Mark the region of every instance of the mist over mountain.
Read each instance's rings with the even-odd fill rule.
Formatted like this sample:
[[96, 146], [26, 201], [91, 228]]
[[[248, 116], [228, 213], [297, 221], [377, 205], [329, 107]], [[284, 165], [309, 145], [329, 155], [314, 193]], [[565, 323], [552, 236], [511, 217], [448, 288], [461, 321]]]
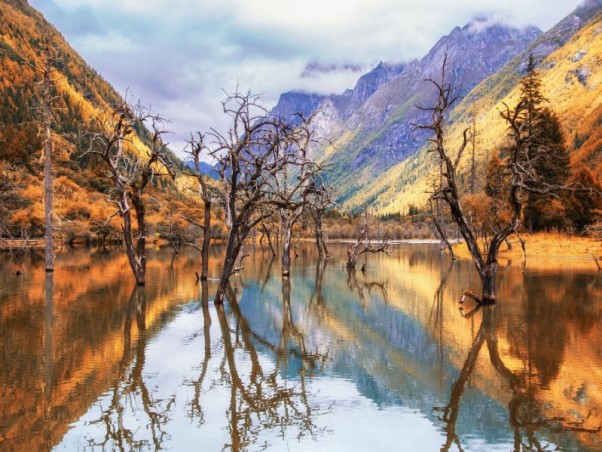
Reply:
[[[479, 135], [478, 158], [482, 169], [488, 157], [503, 145], [507, 132], [499, 114], [504, 104], [514, 105], [518, 96], [519, 87], [530, 54], [534, 54], [542, 81], [542, 89], [551, 107], [559, 116], [571, 154], [573, 168], [583, 164], [593, 170], [598, 176], [602, 176], [602, 138], [599, 126], [602, 122], [602, 84], [600, 67], [602, 59], [602, 41], [599, 36], [602, 31], [602, 3], [597, 0], [588, 0], [544, 34], [537, 37], [505, 65], [469, 89], [463, 86], [461, 92], [463, 96], [450, 114], [448, 126], [449, 147], [458, 146], [464, 129], [471, 124], [474, 114]], [[357, 211], [369, 206], [379, 213], [405, 213], [410, 205], [423, 205], [426, 201], [428, 188], [427, 175], [432, 163], [424, 137], [418, 141], [414, 152], [402, 157], [399, 161], [388, 169], [377, 173], [376, 180], [355, 178], [353, 182], [343, 180], [339, 183], [345, 208]], [[448, 70], [448, 80], [458, 87], [457, 69]], [[414, 138], [418, 135], [410, 131], [409, 136]], [[481, 179], [485, 170], [481, 169]], [[460, 170], [467, 171], [465, 166]]]
[[414, 154], [423, 145], [426, 135], [413, 131], [412, 124], [419, 123], [424, 120], [424, 114], [416, 105], [428, 105], [432, 95], [431, 87], [424, 80], [430, 78], [435, 79], [439, 77], [444, 56], [447, 55], [449, 81], [462, 88], [460, 94], [464, 95], [485, 78], [493, 74], [542, 34], [536, 27], [519, 28], [479, 17], [465, 26], [454, 28], [450, 34], [441, 38], [422, 59], [396, 64], [381, 62], [373, 69], [359, 78], [354, 88], [343, 93], [323, 97], [316, 105], [317, 95], [299, 93], [283, 95], [272, 113], [281, 115], [285, 112], [301, 111], [305, 114], [316, 113], [317, 136], [333, 145], [319, 151], [326, 155], [325, 161], [333, 165], [331, 180], [338, 185], [346, 187], [340, 195], [340, 199], [347, 197], [355, 190], [395, 164]]
[[[383, 176], [406, 161], [403, 182], [410, 184], [425, 175], [426, 167], [416, 162], [417, 153], [424, 148], [429, 134], [416, 130], [412, 125], [427, 122], [427, 115], [416, 106], [432, 106], [434, 91], [427, 79], [440, 80], [443, 59], [447, 57], [446, 80], [456, 87], [462, 102], [462, 120], [466, 122], [473, 109], [471, 105], [476, 99], [487, 99], [488, 109], [511, 92], [519, 83], [531, 52], [539, 62], [567, 44], [575, 34], [596, 17], [602, 6], [601, 0], [587, 0], [545, 34], [535, 26], [516, 27], [494, 17], [478, 17], [462, 27], [456, 27], [447, 35], [442, 37], [425, 56], [418, 60], [395, 64], [381, 62], [372, 70], [359, 78], [354, 88], [339, 94], [325, 96], [316, 105], [317, 96], [306, 93], [284, 96], [274, 110], [278, 113], [300, 111], [315, 114], [316, 133], [324, 144], [314, 152], [333, 167], [329, 179], [338, 189], [338, 200], [343, 206], [356, 210], [374, 202], [379, 196], [374, 190], [379, 187], [379, 193], [388, 192], [392, 198], [390, 174], [389, 187], [382, 187]], [[591, 69], [574, 73], [582, 81], [591, 75]], [[450, 116], [451, 121], [456, 120], [460, 110], [454, 110]], [[395, 182], [396, 191], [401, 192], [405, 187]], [[370, 196], [360, 195], [366, 190], [372, 192]], [[280, 105], [285, 102], [286, 110]]]

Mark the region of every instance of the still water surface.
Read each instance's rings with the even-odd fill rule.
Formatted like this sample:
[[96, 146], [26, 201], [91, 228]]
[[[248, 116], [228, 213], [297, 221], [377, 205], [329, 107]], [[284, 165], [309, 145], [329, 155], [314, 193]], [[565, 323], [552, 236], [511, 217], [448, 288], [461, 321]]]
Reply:
[[[60, 253], [55, 274], [45, 277], [41, 256], [1, 257], [0, 270], [0, 450], [210, 450], [361, 451], [370, 450], [602, 450], [602, 277], [589, 270], [522, 272], [519, 264], [502, 268], [497, 305], [473, 311], [469, 301], [462, 312], [457, 301], [464, 290], [479, 287], [470, 263], [456, 262], [454, 266], [433, 247], [394, 247], [389, 256], [369, 256], [366, 271], [349, 273], [342, 267], [344, 248], [340, 247], [326, 265], [318, 262], [312, 247], [301, 247], [290, 280], [281, 280], [278, 263], [263, 249], [250, 250], [242, 275], [235, 277], [223, 309], [212, 304], [216, 281], [195, 285], [198, 255], [188, 251], [174, 257], [170, 250], [152, 251], [146, 288], [135, 290], [126, 258], [117, 250], [78, 250]], [[215, 254], [211, 265], [216, 279], [219, 256]]]

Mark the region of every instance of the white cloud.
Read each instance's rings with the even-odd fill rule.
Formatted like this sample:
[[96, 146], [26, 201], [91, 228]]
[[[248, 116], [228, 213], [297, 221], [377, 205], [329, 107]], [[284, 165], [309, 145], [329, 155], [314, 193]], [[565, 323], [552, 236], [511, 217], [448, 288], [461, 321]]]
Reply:
[[356, 64], [366, 68], [380, 60], [398, 62], [424, 55], [437, 40], [457, 25], [464, 25], [476, 16], [494, 16], [519, 25], [534, 24], [545, 30], [575, 8], [579, 0], [507, 0], [503, 2], [488, 0], [457, 0], [453, 2], [441, 0], [307, 0], [301, 3], [287, 0], [32, 0], [31, 4], [43, 12], [86, 59], [95, 68], [122, 93], [128, 86], [147, 103], [151, 103], [165, 116], [172, 119], [173, 141], [182, 144], [190, 130], [224, 126], [219, 101], [223, 96], [222, 89], [233, 90], [238, 82], [241, 89], [260, 93], [268, 106], [273, 106], [281, 92], [297, 89], [322, 93], [339, 92], [354, 85], [358, 75], [348, 70], [319, 72], [310, 77], [301, 77], [306, 66], [311, 61], [332, 65]]
[[76, 45], [84, 54], [89, 53], [108, 53], [112, 55], [117, 54], [129, 54], [133, 52], [142, 50], [142, 46], [136, 43], [129, 37], [122, 34], [117, 30], [109, 30], [108, 34], [93, 34], [85, 35], [75, 40]]

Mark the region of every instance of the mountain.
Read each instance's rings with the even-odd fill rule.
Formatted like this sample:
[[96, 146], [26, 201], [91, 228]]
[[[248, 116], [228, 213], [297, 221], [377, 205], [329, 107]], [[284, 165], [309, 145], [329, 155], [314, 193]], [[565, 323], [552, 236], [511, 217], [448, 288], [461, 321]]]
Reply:
[[271, 110], [270, 114], [274, 117], [286, 119], [294, 118], [296, 114], [301, 114], [305, 117], [309, 117], [313, 113], [323, 100], [325, 96], [310, 93], [296, 92], [291, 91], [280, 95], [277, 105]]
[[[58, 31], [37, 11], [24, 0], [0, 0], [0, 147], [0, 237], [5, 235], [22, 236], [39, 235], [43, 224], [41, 143], [39, 135], [41, 95], [36, 67], [41, 67], [42, 59], [40, 50], [43, 36], [50, 37], [56, 56], [53, 74], [55, 100], [52, 126], [55, 202], [57, 231], [66, 238], [81, 237], [93, 237], [93, 230], [106, 229], [105, 222], [116, 209], [106, 198], [111, 188], [106, 179], [104, 166], [93, 157], [85, 153], [85, 147], [77, 138], [81, 126], [88, 127], [95, 116], [119, 102], [120, 95], [71, 48]], [[160, 201], [173, 198], [175, 206], [188, 206], [194, 209], [197, 204], [193, 194], [188, 194], [191, 182], [181, 177], [175, 183], [167, 182], [156, 183], [150, 191], [158, 203], [152, 203], [150, 217], [152, 224], [164, 223], [170, 203]], [[145, 155], [148, 149], [144, 141], [148, 135], [143, 126], [127, 146], [128, 151], [138, 155]], [[119, 231], [118, 217], [111, 222], [114, 231]], [[182, 168], [182, 163], [173, 155], [174, 161]]]
[[[519, 86], [529, 55], [533, 54], [538, 61], [543, 93], [548, 98], [550, 105], [560, 118], [571, 154], [573, 168], [583, 164], [593, 169], [598, 176], [602, 176], [602, 42], [602, 0], [588, 0], [547, 32], [536, 39], [521, 53], [511, 60], [500, 70], [472, 88], [450, 114], [448, 132], [450, 149], [457, 149], [464, 129], [469, 126], [475, 113], [478, 137], [477, 158], [480, 164], [480, 179], [484, 177], [484, 163], [490, 154], [500, 148], [507, 134], [504, 123], [498, 115], [504, 104], [515, 105], [519, 94]], [[348, 183], [343, 192], [350, 195], [345, 198], [344, 207], [353, 211], [362, 210], [367, 206], [380, 214], [405, 213], [411, 205], [420, 206], [426, 202], [428, 189], [427, 176], [433, 162], [423, 139], [418, 144], [419, 150], [407, 159], [379, 174], [377, 180], [365, 179], [359, 184]]]
[[[326, 96], [315, 110], [318, 136], [330, 144], [323, 149], [316, 150], [315, 155], [322, 155], [324, 162], [333, 165], [330, 181], [340, 188], [338, 202], [344, 202], [390, 168], [414, 155], [422, 146], [428, 136], [413, 130], [413, 125], [426, 121], [425, 113], [416, 105], [429, 105], [432, 101], [432, 89], [424, 80], [430, 78], [435, 79], [439, 77], [443, 58], [447, 54], [449, 82], [461, 87], [459, 95], [464, 95], [486, 78], [494, 74], [504, 65], [523, 50], [542, 33], [535, 27], [518, 28], [483, 18], [478, 18], [462, 28], [456, 27], [449, 35], [442, 37], [423, 59], [395, 65], [382, 63], [360, 78], [354, 88], [340, 95]], [[288, 111], [294, 110], [294, 106], [287, 104]], [[280, 112], [280, 102], [276, 109]]]

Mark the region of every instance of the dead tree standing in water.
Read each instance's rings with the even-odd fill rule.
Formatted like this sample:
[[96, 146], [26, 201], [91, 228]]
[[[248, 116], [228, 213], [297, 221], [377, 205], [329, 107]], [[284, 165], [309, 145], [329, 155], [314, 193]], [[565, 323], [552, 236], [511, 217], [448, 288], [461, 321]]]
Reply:
[[316, 184], [315, 190], [309, 194], [308, 205], [308, 210], [312, 219], [314, 224], [316, 245], [320, 260], [329, 257], [329, 254], [323, 228], [323, 220], [326, 213], [334, 204], [332, 197], [332, 189], [329, 187], [324, 185], [320, 179], [320, 184]]
[[232, 120], [231, 129], [225, 135], [213, 130], [211, 134], [216, 142], [211, 154], [216, 160], [225, 200], [226, 224], [228, 228], [228, 237], [222, 272], [214, 301], [217, 305], [223, 303], [226, 288], [229, 278], [236, 270], [235, 266], [243, 245], [249, 234], [254, 227], [272, 215], [270, 200], [273, 194], [277, 176], [288, 163], [290, 156], [282, 152], [292, 134], [292, 129], [280, 120], [268, 117], [267, 112], [258, 102], [257, 96], [235, 92], [227, 97], [223, 104], [224, 111]]
[[53, 102], [57, 99], [53, 94], [53, 81], [52, 76], [54, 60], [56, 59], [56, 51], [53, 47], [50, 36], [44, 35], [42, 45], [40, 51], [42, 55], [42, 64], [32, 64], [33, 69], [40, 74], [41, 80], [39, 83], [41, 88], [42, 106], [42, 123], [44, 170], [44, 207], [45, 229], [45, 268], [46, 272], [54, 272], [53, 213], [53, 188], [52, 165], [53, 143], [52, 144]]
[[[372, 245], [369, 240], [368, 233], [368, 226], [367, 215], [366, 213], [363, 226], [355, 243], [352, 244], [348, 247], [347, 252], [348, 257], [346, 267], [349, 269], [356, 269], [357, 259], [360, 255], [367, 253], [387, 253], [388, 240], [387, 240], [386, 234], [383, 241], [376, 245]], [[362, 270], [366, 270], [363, 267]]]
[[443, 182], [431, 196], [431, 200], [443, 200], [450, 208], [452, 218], [457, 225], [465, 241], [482, 283], [482, 296], [478, 301], [485, 303], [493, 303], [496, 299], [496, 281], [498, 266], [498, 253], [501, 245], [509, 235], [515, 233], [520, 225], [524, 193], [546, 194], [565, 188], [547, 184], [537, 175], [534, 165], [538, 158], [543, 158], [547, 151], [546, 146], [539, 146], [537, 152], [538, 156], [533, 155], [532, 139], [525, 125], [525, 117], [528, 107], [522, 98], [514, 109], [507, 108], [501, 114], [508, 124], [511, 144], [504, 166], [509, 170], [508, 190], [509, 202], [512, 213], [511, 218], [496, 230], [486, 244], [481, 245], [477, 239], [475, 231], [463, 208], [458, 185], [457, 172], [459, 162], [468, 143], [467, 130], [464, 131], [463, 140], [454, 159], [445, 143], [445, 117], [459, 97], [453, 93], [453, 87], [445, 81], [445, 70], [446, 60], [444, 60], [440, 82], [427, 79], [435, 88], [437, 99], [434, 107], [420, 107], [431, 114], [431, 122], [416, 127], [432, 131], [435, 136], [429, 140], [433, 146], [430, 151], [434, 153], [442, 164]]
[[294, 226], [309, 205], [309, 195], [317, 191], [316, 182], [320, 173], [324, 168], [307, 157], [307, 153], [312, 140], [311, 119], [306, 119], [300, 116], [300, 123], [290, 136], [283, 151], [286, 156], [287, 163], [283, 170], [276, 178], [276, 182], [273, 203], [277, 208], [283, 233], [282, 254], [282, 276], [290, 276], [291, 248]]
[[[137, 285], [145, 285], [147, 255], [146, 250], [147, 227], [146, 220], [146, 208], [143, 194], [148, 185], [158, 177], [166, 176], [175, 177], [173, 164], [169, 159], [167, 146], [162, 137], [166, 132], [163, 127], [164, 121], [161, 117], [152, 114], [138, 104], [134, 108], [124, 98], [112, 111], [104, 113], [96, 119], [98, 132], [90, 132], [86, 133], [90, 140], [90, 148], [88, 152], [98, 155], [108, 168], [107, 174], [113, 183], [113, 188], [109, 194], [110, 200], [116, 204], [123, 223], [123, 234], [127, 257], [135, 277]], [[124, 144], [131, 143], [136, 127], [144, 126], [145, 122], [150, 123], [152, 130], [146, 159], [142, 159], [124, 148]], [[131, 217], [132, 205], [135, 213], [137, 229], [135, 234]]]
[[209, 153], [204, 142], [205, 137], [202, 133], [198, 132], [196, 138], [192, 136], [188, 143], [190, 150], [188, 151], [194, 165], [194, 176], [197, 180], [199, 184], [199, 192], [203, 201], [204, 209], [204, 215], [203, 224], [193, 222], [203, 230], [203, 240], [201, 250], [202, 265], [200, 280], [203, 281], [207, 280], [208, 274], [209, 251], [211, 238], [211, 217], [212, 193], [206, 181], [206, 177], [201, 170], [201, 156], [204, 152]]

